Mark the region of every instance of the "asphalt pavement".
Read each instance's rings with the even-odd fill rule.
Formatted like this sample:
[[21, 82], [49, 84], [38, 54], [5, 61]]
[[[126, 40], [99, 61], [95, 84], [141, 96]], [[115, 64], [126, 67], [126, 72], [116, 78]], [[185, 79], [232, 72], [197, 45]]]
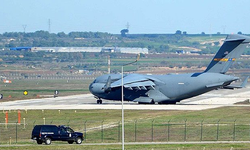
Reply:
[[[175, 105], [171, 104], [172, 105], [160, 105], [156, 104], [152, 105], [147, 104], [147, 105], [138, 104], [133, 102], [129, 102], [125, 101], [124, 104], [124, 109], [145, 110], [201, 110], [214, 108], [226, 106], [233, 106], [250, 107], [250, 105], [234, 105], [235, 103], [248, 100], [250, 99], [250, 92], [249, 88], [244, 88], [242, 89], [228, 90], [224, 89], [216, 90], [206, 93], [196, 97], [184, 100], [179, 103]], [[121, 101], [115, 101], [103, 100], [103, 104], [96, 104], [96, 100], [92, 94], [81, 94], [83, 95], [62, 96], [64, 97], [59, 96], [55, 98], [54, 97], [48, 98], [43, 98], [23, 100], [19, 100], [6, 102], [0, 102], [0, 110], [19, 110], [17, 109], [23, 110], [28, 109], [26, 110], [33, 109], [121, 109]]]

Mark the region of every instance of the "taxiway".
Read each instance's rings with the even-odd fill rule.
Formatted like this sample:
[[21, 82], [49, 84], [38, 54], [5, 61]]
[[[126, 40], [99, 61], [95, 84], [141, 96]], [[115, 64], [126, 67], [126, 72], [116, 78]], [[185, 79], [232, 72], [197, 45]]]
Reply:
[[[152, 110], [199, 110], [215, 108], [225, 106], [235, 106], [234, 104], [238, 102], [245, 101], [249, 101], [250, 97], [250, 92], [249, 88], [242, 88], [244, 89], [228, 90], [224, 90], [224, 89], [212, 91], [196, 97], [181, 101], [181, 102], [175, 105], [157, 105], [159, 104], [151, 105], [143, 105], [132, 102], [124, 102], [124, 109], [128, 109], [141, 110], [145, 109]], [[19, 110], [17, 109], [23, 110], [28, 109], [26, 110], [35, 109], [121, 109], [121, 101], [113, 101], [103, 100], [103, 104], [96, 104], [96, 100], [92, 94], [83, 94], [81, 95], [77, 95], [52, 98], [40, 98], [36, 99], [20, 100], [5, 102], [0, 102], [0, 110]], [[250, 105], [236, 105], [245, 107]]]

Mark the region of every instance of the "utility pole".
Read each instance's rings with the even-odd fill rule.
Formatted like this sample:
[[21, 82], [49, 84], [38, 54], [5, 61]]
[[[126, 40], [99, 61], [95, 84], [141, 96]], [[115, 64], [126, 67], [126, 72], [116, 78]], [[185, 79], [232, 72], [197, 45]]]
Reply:
[[48, 23], [48, 31], [50, 34], [51, 30], [51, 22], [49, 18]]
[[26, 30], [27, 25], [25, 24], [26, 25], [22, 25], [22, 26], [25, 34]]
[[128, 31], [129, 34], [129, 29], [130, 25], [129, 22], [127, 22], [126, 27]]

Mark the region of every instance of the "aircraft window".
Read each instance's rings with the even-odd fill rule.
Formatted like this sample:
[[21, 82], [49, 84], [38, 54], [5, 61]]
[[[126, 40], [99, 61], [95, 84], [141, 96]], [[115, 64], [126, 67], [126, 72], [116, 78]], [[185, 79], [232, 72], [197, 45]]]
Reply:
[[95, 83], [96, 83], [96, 79], [92, 82]]

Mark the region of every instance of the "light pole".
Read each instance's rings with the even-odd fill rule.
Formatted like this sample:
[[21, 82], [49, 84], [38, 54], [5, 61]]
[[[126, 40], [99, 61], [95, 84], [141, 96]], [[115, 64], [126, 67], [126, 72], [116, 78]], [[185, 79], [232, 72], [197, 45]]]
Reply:
[[124, 109], [123, 105], [124, 99], [124, 93], [123, 84], [124, 86], [123, 79], [123, 67], [134, 63], [138, 61], [140, 56], [140, 54], [138, 54], [136, 60], [132, 62], [122, 65], [122, 71], [121, 80], [122, 78], [121, 83], [121, 94], [122, 108], [122, 150], [124, 150], [124, 143], [125, 139], [124, 136], [125, 138], [124, 125]]

